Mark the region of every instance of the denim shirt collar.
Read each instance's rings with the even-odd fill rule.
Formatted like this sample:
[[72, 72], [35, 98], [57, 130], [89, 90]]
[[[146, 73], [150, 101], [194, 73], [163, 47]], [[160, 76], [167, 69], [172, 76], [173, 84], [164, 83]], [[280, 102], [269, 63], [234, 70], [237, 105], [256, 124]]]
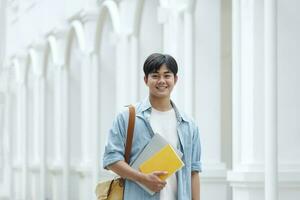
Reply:
[[[152, 106], [150, 102], [149, 97], [146, 98], [141, 102], [140, 107], [140, 111], [142, 114], [143, 115], [148, 119], [149, 119], [151, 112]], [[171, 99], [171, 104], [175, 112], [176, 117], [177, 121], [178, 124], [182, 122], [182, 121], [186, 121], [187, 122], [188, 120], [178, 109], [173, 101]]]

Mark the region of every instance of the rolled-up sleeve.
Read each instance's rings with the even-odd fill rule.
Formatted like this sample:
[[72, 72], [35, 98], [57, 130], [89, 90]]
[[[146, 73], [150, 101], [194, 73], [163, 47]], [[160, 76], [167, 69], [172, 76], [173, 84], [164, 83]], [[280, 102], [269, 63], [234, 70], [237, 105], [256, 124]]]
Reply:
[[125, 142], [126, 134], [125, 136], [126, 131], [125, 126], [126, 126], [122, 113], [121, 113], [117, 115], [117, 116], [113, 123], [113, 124], [109, 132], [108, 138], [103, 157], [103, 168], [105, 168], [105, 169], [110, 165], [118, 161], [123, 160], [124, 160]]
[[201, 160], [201, 146], [199, 133], [199, 129], [200, 128], [196, 127], [193, 133], [192, 144], [192, 162], [191, 171], [196, 171], [200, 172], [202, 171]]

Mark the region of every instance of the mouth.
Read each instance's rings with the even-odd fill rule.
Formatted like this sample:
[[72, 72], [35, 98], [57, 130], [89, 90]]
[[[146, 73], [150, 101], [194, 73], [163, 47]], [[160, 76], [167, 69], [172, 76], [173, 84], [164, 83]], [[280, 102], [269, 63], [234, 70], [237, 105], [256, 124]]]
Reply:
[[164, 90], [168, 88], [167, 86], [156, 86], [156, 89], [159, 90]]

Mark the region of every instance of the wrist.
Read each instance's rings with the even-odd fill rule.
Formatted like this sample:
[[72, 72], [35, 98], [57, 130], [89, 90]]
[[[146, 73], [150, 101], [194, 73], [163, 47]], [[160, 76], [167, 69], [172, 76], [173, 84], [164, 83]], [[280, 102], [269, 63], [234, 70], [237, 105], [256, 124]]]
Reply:
[[137, 182], [141, 182], [142, 183], [145, 178], [145, 174], [141, 173], [143, 172], [138, 171], [137, 173], [136, 180]]

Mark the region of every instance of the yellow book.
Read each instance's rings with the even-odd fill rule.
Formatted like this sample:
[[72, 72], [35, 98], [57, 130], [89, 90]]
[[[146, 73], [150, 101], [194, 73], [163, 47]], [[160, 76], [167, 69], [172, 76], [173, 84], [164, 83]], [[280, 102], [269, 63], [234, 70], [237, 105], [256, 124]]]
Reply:
[[180, 169], [184, 164], [173, 148], [170, 144], [168, 144], [143, 163], [141, 164], [139, 168], [141, 172], [146, 173], [146, 174], [151, 173], [154, 171], [166, 171], [169, 173], [168, 174], [160, 176], [160, 177], [163, 181]]

